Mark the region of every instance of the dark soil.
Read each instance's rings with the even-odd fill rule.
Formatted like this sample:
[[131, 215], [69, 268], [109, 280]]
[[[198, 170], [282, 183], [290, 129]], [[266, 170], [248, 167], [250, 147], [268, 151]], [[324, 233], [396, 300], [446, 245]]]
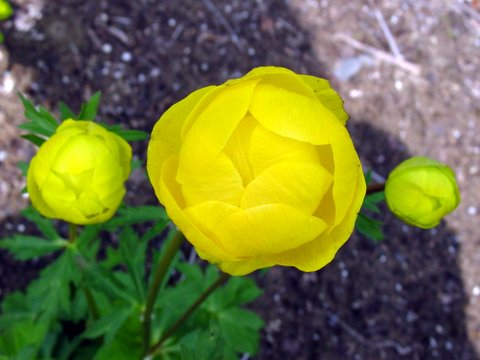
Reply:
[[[61, 100], [76, 108], [96, 90], [102, 91], [101, 119], [111, 123], [122, 123], [129, 127], [149, 131], [164, 110], [194, 89], [244, 74], [253, 67], [263, 65], [284, 65], [295, 71], [321, 76], [325, 66], [317, 61], [311, 49], [311, 41], [284, 1], [198, 0], [165, 1], [47, 0], [42, 8], [39, 0], [25, 0], [16, 2], [17, 17], [4, 26], [11, 67], [20, 65], [34, 74], [28, 92], [35, 102], [51, 107]], [[467, 298], [458, 264], [459, 243], [456, 234], [444, 224], [434, 230], [422, 231], [403, 225], [386, 211], [380, 217], [385, 220], [386, 240], [378, 244], [356, 235], [344, 246], [331, 264], [316, 273], [302, 273], [293, 269], [274, 268], [263, 276], [256, 276], [265, 293], [253, 306], [266, 322], [258, 359], [367, 359], [420, 359], [475, 360], [477, 356], [466, 332], [465, 309]], [[370, 125], [368, 119], [353, 119], [348, 124], [364, 163], [384, 176], [399, 161], [409, 155], [400, 140]], [[0, 252], [0, 297], [11, 291], [24, 288], [42, 266], [43, 262], [17, 263], [4, 252]], [[129, 202], [154, 203], [156, 199], [145, 177], [139, 173], [130, 183]], [[19, 217], [9, 217], [0, 224], [0, 237], [5, 236], [25, 227]], [[41, 16], [36, 21], [27, 10], [32, 4], [41, 8]], [[142, 143], [135, 146], [135, 154], [144, 161], [146, 145]], [[27, 20], [35, 21], [30, 29], [20, 21], [23, 15]], [[386, 160], [378, 164], [378, 157], [386, 155]]]

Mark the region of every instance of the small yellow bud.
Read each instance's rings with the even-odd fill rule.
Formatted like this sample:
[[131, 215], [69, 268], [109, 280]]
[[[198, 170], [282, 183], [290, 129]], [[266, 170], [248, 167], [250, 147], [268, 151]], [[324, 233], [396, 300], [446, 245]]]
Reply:
[[27, 187], [33, 206], [43, 215], [50, 218], [56, 218], [77, 224], [88, 224], [104, 222], [112, 216], [120, 204], [125, 192], [124, 183], [130, 172], [130, 163], [132, 155], [131, 147], [126, 141], [97, 124], [91, 121], [82, 121], [66, 120], [57, 129], [54, 135], [43, 143], [35, 157], [31, 161], [27, 176]]
[[460, 201], [460, 195], [453, 171], [446, 165], [437, 161], [424, 157], [413, 157], [403, 162], [394, 169], [390, 174], [387, 180], [385, 188], [385, 195], [387, 204], [390, 209], [395, 215], [408, 224], [423, 228], [432, 228], [436, 226], [444, 216], [453, 211], [458, 205]]

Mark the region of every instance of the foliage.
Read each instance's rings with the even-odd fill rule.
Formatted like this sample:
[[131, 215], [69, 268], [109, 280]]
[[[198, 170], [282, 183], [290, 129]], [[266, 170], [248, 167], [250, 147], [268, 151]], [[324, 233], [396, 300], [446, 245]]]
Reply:
[[[171, 224], [164, 209], [159, 206], [131, 206], [122, 205], [112, 219], [104, 223], [84, 226], [78, 230], [73, 224], [67, 229], [56, 220], [47, 219], [31, 206], [21, 213], [36, 229], [35, 235], [16, 234], [0, 241], [0, 247], [20, 261], [35, 261], [43, 256], [49, 263], [25, 291], [7, 294], [0, 307], [0, 359], [61, 359], [136, 359], [145, 357], [145, 320], [150, 291], [156, 280], [156, 272], [168, 253], [167, 249], [178, 232]], [[147, 348], [152, 359], [237, 359], [240, 353], [255, 354], [258, 348], [259, 331], [263, 324], [261, 318], [243, 307], [262, 293], [251, 278], [232, 278], [196, 308], [191, 306], [219, 277], [219, 270], [214, 266], [203, 267], [200, 263], [187, 262], [178, 251], [168, 264], [167, 275], [160, 283], [159, 295], [154, 297], [151, 327], [151, 338]], [[93, 120], [96, 116], [100, 94], [96, 93], [81, 109], [77, 116], [66, 104], [61, 104], [59, 121], [42, 107], [35, 107], [25, 96], [20, 96], [25, 108], [25, 114], [29, 121], [20, 127], [29, 133], [23, 137], [39, 146], [53, 133], [61, 121], [67, 119]], [[123, 129], [117, 126], [104, 126], [131, 141], [145, 139], [145, 133]], [[165, 341], [154, 348], [159, 339], [177, 323], [177, 327]], [[189, 308], [192, 314], [183, 322], [177, 322]], [[27, 164], [23, 164], [22, 169], [26, 172]]]
[[[355, 225], [357, 231], [374, 242], [378, 242], [384, 240], [384, 235], [382, 229], [383, 222], [372, 218], [373, 214], [380, 214], [379, 204], [385, 200], [384, 191], [380, 191], [366, 195], [360, 212], [358, 215]], [[372, 181], [371, 170], [368, 170], [365, 176], [367, 185], [370, 185]]]

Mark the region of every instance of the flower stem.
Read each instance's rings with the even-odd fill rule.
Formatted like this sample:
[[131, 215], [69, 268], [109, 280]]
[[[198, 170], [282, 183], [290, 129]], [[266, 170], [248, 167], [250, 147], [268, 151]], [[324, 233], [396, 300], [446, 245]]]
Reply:
[[220, 277], [205, 290], [197, 299], [183, 314], [171, 327], [167, 329], [161, 337], [152, 347], [149, 352], [149, 354], [153, 354], [160, 348], [164, 341], [176, 332], [176, 331], [201, 304], [202, 302], [206, 300], [211, 293], [226, 282], [230, 276], [225, 273], [221, 273]]
[[156, 298], [158, 294], [161, 285], [169, 267], [175, 255], [183, 241], [184, 237], [181, 232], [177, 231], [173, 238], [169, 243], [154, 274], [153, 280], [147, 294], [147, 299], [143, 316], [143, 335], [144, 355], [147, 355], [150, 347], [151, 329], [151, 324], [152, 314]]
[[[87, 303], [88, 308], [94, 320], [97, 320], [99, 317], [99, 312], [98, 307], [92, 294], [88, 288], [86, 287], [82, 287], [82, 290], [85, 296]], [[74, 245], [77, 238], [77, 236], [78, 230], [77, 225], [72, 223], [68, 223], [68, 237], [70, 244]], [[84, 270], [84, 269], [80, 267], [80, 268], [83, 274]]]
[[100, 316], [99, 312], [98, 307], [92, 294], [88, 288], [86, 287], [82, 287], [83, 292], [87, 301], [87, 305], [92, 316], [94, 320], [98, 320]]
[[375, 184], [368, 185], [366, 191], [366, 195], [372, 194], [372, 193], [384, 191], [385, 187], [385, 183], [373, 183]]
[[68, 223], [68, 237], [69, 241], [71, 244], [75, 243], [77, 236], [77, 225], [72, 223]]

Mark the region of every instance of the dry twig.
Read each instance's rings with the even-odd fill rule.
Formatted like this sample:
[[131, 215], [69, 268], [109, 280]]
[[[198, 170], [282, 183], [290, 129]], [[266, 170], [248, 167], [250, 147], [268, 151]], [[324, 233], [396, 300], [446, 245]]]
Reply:
[[419, 65], [396, 57], [386, 52], [373, 47], [362, 43], [356, 40], [345, 34], [340, 33], [335, 35], [334, 34], [334, 38], [344, 42], [356, 49], [366, 52], [372, 55], [379, 60], [399, 67], [411, 73], [416, 76], [420, 75], [421, 69]]

